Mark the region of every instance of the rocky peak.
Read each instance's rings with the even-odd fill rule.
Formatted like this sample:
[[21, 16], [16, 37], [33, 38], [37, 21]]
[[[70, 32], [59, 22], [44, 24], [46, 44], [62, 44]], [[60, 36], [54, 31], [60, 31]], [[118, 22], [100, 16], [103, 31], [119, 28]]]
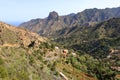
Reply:
[[58, 14], [57, 12], [53, 11], [49, 13], [48, 20], [52, 20], [50, 19], [54, 20], [58, 20], [59, 15]]

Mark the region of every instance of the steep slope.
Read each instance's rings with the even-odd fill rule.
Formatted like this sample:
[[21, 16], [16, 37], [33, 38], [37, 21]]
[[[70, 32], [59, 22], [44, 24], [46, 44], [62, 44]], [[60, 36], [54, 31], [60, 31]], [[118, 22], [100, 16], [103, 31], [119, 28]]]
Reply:
[[44, 36], [50, 37], [50, 36], [54, 37], [55, 35], [55, 37], [59, 35], [59, 37], [62, 33], [62, 35], [66, 34], [64, 33], [66, 29], [77, 26], [91, 26], [95, 25], [95, 24], [109, 19], [115, 17], [120, 17], [120, 7], [116, 8], [112, 8], [100, 9], [93, 8], [95, 9], [87, 9], [83, 11], [76, 14], [71, 14], [63, 16], [59, 16], [57, 12], [53, 11], [54, 12], [50, 12], [49, 16], [47, 18], [41, 19], [34, 19], [27, 22], [21, 24], [20, 26], [25, 28], [29, 30], [37, 33]]

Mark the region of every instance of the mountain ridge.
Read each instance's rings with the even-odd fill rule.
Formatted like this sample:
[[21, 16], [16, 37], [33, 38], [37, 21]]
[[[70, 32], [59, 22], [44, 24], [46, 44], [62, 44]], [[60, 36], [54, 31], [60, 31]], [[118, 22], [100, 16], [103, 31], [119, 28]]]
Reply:
[[[33, 19], [27, 22], [23, 23], [20, 25], [18, 26], [20, 26], [34, 32], [38, 33], [40, 35], [48, 37], [52, 36], [53, 38], [54, 34], [58, 33], [57, 34], [61, 34], [56, 32], [61, 31], [65, 29], [66, 28], [71, 28], [76, 26], [80, 26], [84, 27], [89, 26], [93, 26], [98, 23], [115, 17], [118, 18], [120, 17], [120, 7], [116, 7], [118, 8], [113, 8], [99, 9], [95, 8], [91, 9], [87, 9], [81, 12], [76, 13], [78, 14], [74, 14], [70, 15], [72, 14], [61, 16], [60, 17], [58, 13], [54, 11], [49, 13], [49, 16], [45, 18], [41, 19], [37, 18], [39, 19]], [[59, 35], [55, 35], [57, 36]]]

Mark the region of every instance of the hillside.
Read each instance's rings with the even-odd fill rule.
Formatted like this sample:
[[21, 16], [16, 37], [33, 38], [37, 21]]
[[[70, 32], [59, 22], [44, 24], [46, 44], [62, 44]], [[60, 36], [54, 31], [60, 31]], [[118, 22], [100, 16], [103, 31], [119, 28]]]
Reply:
[[[1, 33], [0, 39], [1, 43], [0, 44], [0, 78], [3, 80], [64, 80], [62, 79], [69, 80], [112, 80], [119, 79], [119, 72], [117, 68], [120, 64], [119, 60], [120, 61], [118, 57], [114, 55], [114, 57], [103, 59], [97, 59], [85, 53], [84, 55], [82, 52], [81, 52], [70, 49], [59, 47], [59, 45], [58, 44], [54, 44], [46, 38], [44, 38], [32, 32], [27, 31], [20, 28], [17, 28], [7, 24], [0, 22], [0, 35]], [[114, 60], [112, 63], [111, 60]]]
[[[10, 25], [6, 24], [2, 22], [0, 22], [0, 78], [3, 80], [29, 80], [33, 79], [36, 80], [40, 80], [40, 78], [46, 79], [45, 78], [45, 76], [49, 76], [46, 72], [42, 72], [40, 69], [38, 73], [38, 70], [36, 70], [40, 68], [40, 66], [44, 66], [41, 61], [35, 60], [37, 57], [35, 58], [32, 54], [34, 53], [34, 49], [37, 49], [41, 43], [46, 42], [46, 38], [41, 37], [36, 34], [32, 32], [29, 32], [29, 31], [14, 27]], [[44, 73], [44, 75], [40, 74], [43, 73]], [[38, 64], [40, 65], [37, 65]]]
[[61, 34], [65, 36], [66, 34], [66, 30], [70, 29], [68, 28], [73, 28], [77, 26], [80, 26], [78, 27], [83, 26], [81, 27], [85, 26], [83, 27], [89, 26], [93, 26], [98, 23], [109, 19], [112, 18], [116, 17], [116, 18], [120, 17], [120, 7], [116, 8], [112, 8], [100, 9], [93, 8], [95, 9], [87, 9], [81, 12], [79, 12], [76, 14], [72, 13], [74, 14], [71, 14], [63, 16], [59, 16], [57, 12], [53, 11], [54, 12], [50, 12], [49, 16], [43, 19], [33, 19], [27, 22], [22, 23], [20, 26], [25, 28], [31, 31], [38, 33], [40, 35], [48, 37], [54, 37], [61, 36]]
[[[104, 54], [105, 52], [107, 57], [108, 54], [109, 56], [109, 52], [111, 48], [114, 48], [119, 49], [120, 41], [120, 18], [112, 18], [112, 19], [102, 22], [92, 27], [79, 27], [75, 26], [77, 27], [73, 30], [75, 31], [70, 32], [71, 33], [67, 33], [67, 36], [56, 38], [58, 39], [54, 39], [54, 41], [58, 42], [56, 43], [60, 43], [60, 44], [65, 46], [66, 47], [72, 48], [79, 51], [79, 50], [85, 53], [88, 53], [95, 56], [99, 56], [98, 55], [96, 54], [101, 53], [100, 56]], [[103, 51], [102, 53], [98, 51]], [[70, 28], [69, 30], [68, 28], [68, 32], [69, 32]], [[105, 49], [106, 47], [106, 51]], [[99, 58], [101, 57], [97, 57]]]
[[[72, 53], [73, 51], [68, 53], [68, 50], [63, 48], [60, 48], [48, 41], [47, 38], [42, 37], [32, 32], [19, 28], [14, 27], [8, 24], [1, 22], [0, 23], [0, 79], [5, 80], [61, 80], [65, 79], [72, 80], [77, 80], [84, 79], [95, 80], [97, 79], [93, 76], [88, 76], [87, 73], [88, 75], [87, 71], [82, 71], [82, 69], [78, 69], [71, 64], [75, 63], [71, 63], [72, 58], [76, 59], [76, 57], [72, 57]], [[66, 57], [66, 53], [68, 54]], [[94, 60], [92, 57], [90, 58]], [[86, 64], [83, 65], [86, 66]], [[89, 55], [88, 57], [90, 57]]]
[[9, 45], [7, 46], [14, 45], [18, 47], [20, 46], [29, 47], [30, 44], [34, 43], [34, 47], [35, 46], [41, 42], [45, 42], [46, 40], [46, 38], [41, 37], [38, 35], [32, 32], [29, 32], [29, 31], [14, 27], [10, 25], [6, 24], [2, 22], [0, 22], [0, 46], [5, 46]]
[[[116, 69], [115, 68], [118, 70], [119, 69], [120, 65], [119, 66], [120, 56], [120, 18], [114, 18], [107, 20], [97, 24], [93, 26], [87, 27], [81, 27], [77, 26], [73, 28], [69, 29], [68, 28], [65, 32], [68, 34], [66, 36], [60, 37], [53, 40], [67, 48], [72, 49], [78, 52], [79, 55], [87, 54], [92, 55], [90, 56], [94, 57], [94, 59], [102, 61], [104, 63], [99, 63], [102, 65], [106, 64], [107, 62], [109, 63], [110, 61], [111, 66], [115, 66], [111, 68], [114, 69], [112, 68]], [[91, 63], [91, 61], [87, 63], [94, 64], [96, 65], [94, 66], [97, 66], [95, 61], [94, 61], [95, 63]], [[108, 79], [104, 79], [105, 77], [104, 75], [103, 79], [100, 77], [101, 79], [99, 80], [106, 80]], [[76, 63], [77, 67], [79, 64], [80, 63]], [[118, 74], [120, 74], [119, 71], [118, 72]], [[94, 74], [94, 70], [93, 73], [91, 74]], [[101, 72], [100, 68], [99, 69]], [[79, 68], [78, 66], [77, 68]], [[98, 74], [97, 72], [96, 74]], [[111, 78], [110, 80], [112, 80]], [[74, 31], [71, 31], [72, 30]], [[79, 62], [79, 59], [78, 60]], [[91, 71], [91, 68], [90, 69]]]

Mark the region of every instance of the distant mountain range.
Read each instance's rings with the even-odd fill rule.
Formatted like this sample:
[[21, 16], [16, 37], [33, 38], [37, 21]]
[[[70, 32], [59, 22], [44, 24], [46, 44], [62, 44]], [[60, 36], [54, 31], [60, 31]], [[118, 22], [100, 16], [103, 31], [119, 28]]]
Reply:
[[116, 7], [118, 8], [114, 8], [98, 9], [97, 8], [91, 9], [87, 9], [81, 12], [79, 12], [76, 14], [73, 13], [68, 15], [63, 16], [59, 16], [57, 12], [53, 11], [54, 12], [50, 12], [49, 16], [47, 18], [41, 19], [37, 18], [39, 19], [33, 19], [27, 22], [25, 22], [18, 26], [23, 27], [29, 30], [37, 33], [43, 36], [49, 37], [53, 37], [57, 36], [66, 35], [66, 30], [71, 29], [69, 30], [73, 31], [77, 25], [79, 27], [83, 27], [94, 26], [96, 24], [109, 19], [114, 18], [119, 18], [120, 16], [120, 7]]

